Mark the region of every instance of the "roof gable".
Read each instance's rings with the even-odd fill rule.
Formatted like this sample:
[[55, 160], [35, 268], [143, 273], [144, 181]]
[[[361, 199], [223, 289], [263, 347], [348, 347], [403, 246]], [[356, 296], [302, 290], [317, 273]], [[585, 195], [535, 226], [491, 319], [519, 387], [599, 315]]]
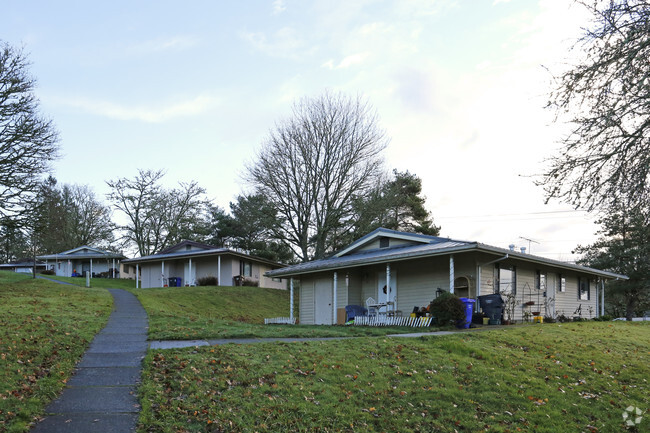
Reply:
[[397, 231], [383, 228], [379, 228], [354, 242], [344, 249], [333, 255], [333, 257], [341, 257], [353, 254], [381, 249], [427, 244], [443, 242], [449, 241], [449, 239], [413, 233]]
[[159, 252], [158, 254], [165, 254], [187, 252], [191, 252], [213, 250], [218, 249], [218, 247], [198, 242], [186, 240], [179, 243]]

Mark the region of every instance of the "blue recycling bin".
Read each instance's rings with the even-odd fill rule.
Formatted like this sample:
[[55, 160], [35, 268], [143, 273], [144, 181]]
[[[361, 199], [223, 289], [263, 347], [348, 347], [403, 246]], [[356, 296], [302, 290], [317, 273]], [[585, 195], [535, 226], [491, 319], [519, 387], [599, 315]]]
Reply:
[[180, 277], [176, 277], [176, 287], [181, 287], [182, 285], [182, 278]]
[[460, 320], [457, 324], [457, 328], [469, 328], [472, 320], [473, 311], [474, 307], [475, 300], [467, 298], [460, 298], [463, 303], [465, 307], [465, 318], [464, 322]]

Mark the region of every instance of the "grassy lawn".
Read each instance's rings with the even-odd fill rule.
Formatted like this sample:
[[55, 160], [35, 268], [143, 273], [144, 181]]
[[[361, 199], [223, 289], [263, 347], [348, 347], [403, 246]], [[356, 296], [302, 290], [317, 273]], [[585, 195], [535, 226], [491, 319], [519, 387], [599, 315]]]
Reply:
[[[145, 361], [144, 382], [140, 391], [143, 404], [139, 432], [271, 432], [277, 431], [358, 432], [372, 431], [403, 432], [439, 431], [444, 432], [626, 432], [621, 412], [631, 405], [647, 411], [650, 406], [650, 328], [647, 324], [614, 322], [584, 323], [517, 326], [509, 329], [410, 339], [381, 337], [285, 344], [230, 345], [180, 350], [150, 351]], [[648, 431], [650, 412], [646, 412], [638, 431]]]
[[[115, 278], [117, 279], [101, 278], [94, 278], [90, 280], [90, 286], [93, 288], [105, 288], [130, 289], [135, 288], [135, 281], [133, 280]], [[86, 287], [86, 278], [82, 277], [65, 277], [49, 275], [39, 275], [45, 278], [70, 283], [82, 287]]]
[[[383, 335], [391, 333], [413, 332], [414, 328], [395, 327], [387, 328], [343, 326], [264, 325], [264, 318], [277, 317], [285, 317], [289, 315], [289, 291], [249, 287], [195, 287], [134, 289], [130, 291], [137, 296], [149, 315], [149, 340], [167, 339], [171, 340], [270, 337], [337, 337]], [[436, 330], [430, 327], [426, 330]]]
[[57, 396], [65, 384], [73, 369], [94, 336], [105, 324], [112, 307], [112, 299], [109, 293], [100, 289], [88, 289], [62, 285], [42, 280], [33, 280], [31, 276], [8, 272], [0, 272], [0, 431], [23, 432], [34, 417], [41, 414], [46, 404]]

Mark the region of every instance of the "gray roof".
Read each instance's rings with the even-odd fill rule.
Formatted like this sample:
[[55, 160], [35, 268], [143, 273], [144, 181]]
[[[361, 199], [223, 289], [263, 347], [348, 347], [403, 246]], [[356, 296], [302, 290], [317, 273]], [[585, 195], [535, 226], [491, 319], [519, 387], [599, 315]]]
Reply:
[[[412, 236], [407, 233], [384, 229], [377, 229], [341, 251], [353, 251], [343, 255], [334, 255], [328, 258], [307, 262], [267, 272], [266, 275], [270, 277], [287, 277], [324, 271], [352, 268], [358, 266], [393, 262], [419, 258], [470, 252], [480, 252], [498, 256], [507, 256], [511, 258], [536, 263], [540, 263], [558, 268], [576, 271], [613, 279], [627, 279], [626, 276], [569, 263], [495, 247], [475, 242], [460, 241], [451, 239], [417, 234]], [[400, 236], [401, 237], [408, 236], [417, 243], [385, 248], [379, 248], [370, 250], [354, 251], [365, 243], [369, 243], [374, 239], [381, 236], [392, 237]]]
[[127, 264], [136, 264], [141, 263], [175, 259], [190, 258], [215, 255], [223, 255], [227, 254], [260, 262], [268, 264], [272, 266], [281, 267], [285, 265], [270, 260], [253, 256], [225, 248], [213, 248], [211, 249], [206, 249], [183, 251], [179, 251], [167, 253], [160, 253], [142, 257], [124, 260], [121, 262]]
[[79, 259], [122, 259], [127, 257], [122, 254], [88, 246], [81, 246], [76, 248], [59, 253], [54, 254], [42, 255], [37, 256], [38, 259], [45, 260], [56, 260]]

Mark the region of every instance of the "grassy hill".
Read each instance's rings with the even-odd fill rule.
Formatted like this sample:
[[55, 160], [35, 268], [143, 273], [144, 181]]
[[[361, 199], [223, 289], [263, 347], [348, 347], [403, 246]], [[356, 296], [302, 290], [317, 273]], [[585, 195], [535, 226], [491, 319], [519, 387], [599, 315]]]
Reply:
[[41, 413], [47, 403], [57, 396], [72, 372], [75, 364], [80, 359], [93, 337], [105, 324], [112, 308], [112, 299], [109, 293], [102, 289], [90, 289], [56, 284], [43, 280], [35, 280], [29, 275], [0, 271], [0, 431], [23, 432], [34, 417]]
[[[144, 381], [140, 391], [143, 404], [139, 432], [266, 432], [289, 431], [331, 432], [546, 432], [551, 433], [649, 431], [650, 421], [650, 328], [649, 324], [583, 322], [579, 323], [517, 326], [498, 330], [419, 338], [359, 338], [345, 340], [204, 347], [179, 350], [151, 350], [145, 360]], [[634, 428], [626, 428], [622, 415], [629, 405], [645, 411], [641, 424]]]

